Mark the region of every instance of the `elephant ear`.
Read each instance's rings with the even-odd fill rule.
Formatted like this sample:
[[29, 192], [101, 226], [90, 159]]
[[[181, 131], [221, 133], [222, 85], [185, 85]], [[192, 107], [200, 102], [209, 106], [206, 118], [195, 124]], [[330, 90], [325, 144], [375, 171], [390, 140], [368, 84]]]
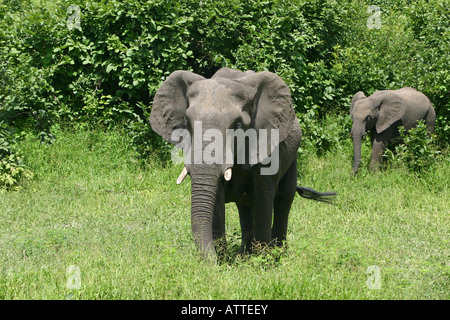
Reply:
[[182, 128], [185, 122], [185, 116], [188, 105], [186, 94], [190, 85], [197, 81], [205, 79], [205, 78], [192, 72], [179, 70], [172, 73], [163, 83], [155, 95], [150, 116], [150, 123], [153, 130], [160, 135], [167, 141], [174, 144], [179, 142], [177, 141], [172, 141], [171, 138], [172, 133], [175, 129]]
[[[252, 126], [258, 133], [260, 129], [266, 129], [269, 131], [273, 129], [278, 129], [278, 143], [282, 142], [290, 133], [294, 123], [295, 115], [293, 107], [289, 88], [279, 76], [267, 71], [251, 74], [236, 80], [250, 88], [253, 99], [252, 109], [249, 113], [251, 114]], [[268, 155], [277, 146], [270, 142], [270, 138], [271, 132], [267, 132], [267, 138], [268, 140], [267, 145], [270, 149]]]
[[382, 93], [379, 106], [380, 109], [378, 119], [376, 123], [376, 130], [379, 134], [384, 131], [388, 128], [395, 122], [401, 119], [405, 113], [406, 107], [404, 99], [397, 95], [392, 93]]
[[351, 102], [350, 109], [350, 114], [352, 114], [354, 106], [356, 102], [357, 101], [361, 99], [366, 98], [366, 97], [363, 91], [358, 91], [353, 97]]

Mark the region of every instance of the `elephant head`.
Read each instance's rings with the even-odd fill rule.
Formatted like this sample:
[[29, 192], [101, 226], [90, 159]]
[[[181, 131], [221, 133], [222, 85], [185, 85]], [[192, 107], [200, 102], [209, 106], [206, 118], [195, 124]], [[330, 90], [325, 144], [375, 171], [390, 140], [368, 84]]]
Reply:
[[354, 96], [351, 102], [350, 113], [353, 123], [351, 131], [353, 142], [354, 156], [352, 174], [356, 174], [359, 168], [361, 160], [361, 147], [362, 139], [368, 131], [375, 129], [377, 134], [380, 134], [392, 126], [393, 124], [401, 119], [405, 113], [406, 104], [403, 98], [389, 91], [378, 91], [367, 98], [362, 91], [358, 91]]
[[[164, 81], [155, 96], [150, 117], [152, 129], [173, 145], [179, 143], [179, 139], [175, 132], [179, 129], [188, 131], [190, 139], [190, 155], [186, 156], [185, 167], [176, 183], [180, 183], [188, 173], [191, 178], [191, 221], [192, 233], [197, 246], [206, 258], [215, 256], [212, 233], [214, 211], [218, 203], [223, 202], [224, 196], [224, 183], [232, 178], [233, 167], [236, 163], [235, 155], [237, 146], [233, 148], [226, 144], [223, 138], [222, 155], [233, 153], [232, 161], [207, 161], [200, 155], [211, 152], [210, 147], [211, 136], [207, 137], [209, 129], [213, 129], [226, 138], [227, 129], [241, 129], [245, 131], [251, 129], [278, 129], [280, 142], [288, 136], [295, 115], [293, 109], [289, 89], [281, 78], [270, 72], [242, 72], [225, 68], [219, 70], [210, 80], [189, 71], [175, 71]], [[212, 155], [220, 150], [214, 149]], [[215, 140], [221, 138], [214, 135]], [[276, 146], [271, 145], [271, 150]]]

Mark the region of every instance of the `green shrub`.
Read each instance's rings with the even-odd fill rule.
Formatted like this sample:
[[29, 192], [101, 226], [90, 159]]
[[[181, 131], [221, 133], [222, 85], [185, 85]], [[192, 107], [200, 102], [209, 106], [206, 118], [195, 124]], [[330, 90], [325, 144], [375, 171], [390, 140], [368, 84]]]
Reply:
[[327, 116], [319, 120], [316, 113], [319, 106], [314, 107], [316, 108], [311, 108], [304, 114], [297, 114], [302, 130], [302, 144], [299, 152], [301, 156], [305, 153], [315, 152], [317, 155], [322, 156], [331, 151], [339, 150], [342, 153], [344, 149], [344, 146], [351, 143], [350, 138], [351, 120], [348, 115], [333, 115]]
[[140, 110], [135, 106], [140, 102], [148, 104], [165, 76], [177, 69], [187, 69], [188, 45], [187, 18], [180, 12], [179, 1], [116, 1], [102, 2], [85, 0], [78, 2], [80, 14], [80, 28], [68, 28], [67, 23], [71, 15], [67, 11], [72, 1], [56, 1], [49, 7], [29, 2], [26, 6], [18, 6], [16, 11], [9, 12], [6, 4], [0, 4], [1, 27], [0, 38], [1, 56], [0, 71], [4, 85], [0, 88], [1, 117], [15, 123], [26, 117], [36, 118], [38, 128], [49, 133], [52, 121], [77, 121], [110, 126], [135, 117], [134, 112]]
[[22, 153], [17, 149], [13, 133], [11, 129], [4, 122], [0, 121], [0, 192], [6, 190], [17, 189], [20, 182], [24, 179], [32, 179], [33, 174], [24, 164]]
[[403, 126], [399, 127], [400, 139], [402, 142], [395, 146], [394, 150], [387, 149], [384, 154], [384, 158], [389, 160], [392, 163], [396, 165], [404, 165], [411, 171], [420, 173], [422, 172], [426, 172], [437, 159], [440, 153], [435, 143], [436, 136], [428, 134], [427, 126], [423, 120], [420, 120], [417, 126], [406, 132]]
[[172, 145], [159, 137], [151, 128], [145, 119], [149, 119], [149, 114], [144, 104], [139, 105], [142, 109], [143, 117], [137, 117], [135, 121], [130, 121], [127, 126], [128, 135], [130, 135], [133, 147], [139, 158], [145, 162], [148, 161], [157, 161], [164, 166], [168, 163], [171, 158]]
[[29, 179], [33, 178], [33, 173], [28, 169], [26, 167], [23, 162], [23, 157], [20, 152], [16, 152], [0, 159], [0, 193], [3, 190], [14, 190], [18, 188], [20, 182], [24, 179]]

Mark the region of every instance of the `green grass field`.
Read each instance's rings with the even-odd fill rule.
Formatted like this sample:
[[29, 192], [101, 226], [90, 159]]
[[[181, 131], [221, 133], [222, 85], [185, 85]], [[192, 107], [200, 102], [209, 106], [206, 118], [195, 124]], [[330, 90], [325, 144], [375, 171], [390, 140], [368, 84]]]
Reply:
[[[264, 255], [240, 257], [235, 253], [240, 244], [240, 230], [237, 212], [233, 204], [227, 204], [227, 236], [230, 254], [222, 265], [209, 265], [200, 261], [193, 242], [190, 229], [190, 178], [178, 187], [175, 182], [182, 167], [174, 164], [164, 168], [156, 161], [145, 166], [137, 160], [126, 134], [118, 132], [62, 132], [52, 146], [42, 145], [30, 136], [20, 143], [35, 177], [17, 191], [0, 194], [0, 299], [450, 299], [449, 187], [450, 167], [448, 160], [442, 160], [433, 165], [428, 173], [417, 176], [402, 168], [390, 169], [372, 175], [363, 168], [357, 177], [350, 177], [352, 157], [350, 144], [345, 150], [328, 153], [324, 158], [309, 154], [301, 159], [299, 184], [323, 191], [335, 191], [339, 194], [335, 205], [313, 202], [296, 196], [292, 207], [288, 232], [288, 246], [283, 250], [273, 250]], [[380, 270], [378, 281], [373, 269]], [[368, 159], [367, 147], [362, 155]]]

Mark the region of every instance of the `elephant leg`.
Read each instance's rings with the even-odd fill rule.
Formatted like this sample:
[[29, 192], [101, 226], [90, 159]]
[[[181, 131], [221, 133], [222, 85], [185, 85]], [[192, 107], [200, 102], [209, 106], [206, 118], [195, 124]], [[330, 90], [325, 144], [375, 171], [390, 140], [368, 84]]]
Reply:
[[386, 148], [388, 141], [391, 139], [394, 128], [393, 126], [378, 134], [373, 134], [371, 138], [372, 142], [372, 150], [370, 166], [371, 171], [378, 171], [380, 167], [381, 163], [382, 156]]
[[247, 253], [251, 253], [251, 245], [253, 237], [253, 222], [252, 211], [250, 207], [241, 204], [237, 204], [237, 209], [238, 207], [241, 228], [242, 236], [242, 243], [240, 251], [241, 254]]
[[213, 235], [213, 239], [219, 258], [222, 258], [226, 251], [227, 247], [226, 243], [225, 230], [225, 196], [223, 184], [219, 184], [218, 190], [216, 195], [216, 199], [213, 216], [213, 224], [212, 229]]
[[273, 176], [265, 176], [257, 175], [253, 182], [254, 194], [252, 211], [253, 225], [253, 247], [257, 247], [260, 245], [268, 245], [272, 239], [272, 216], [274, 204], [274, 200], [277, 184]]
[[295, 159], [286, 173], [280, 181], [278, 187], [277, 195], [274, 200], [274, 218], [272, 232], [272, 240], [276, 246], [281, 246], [286, 239], [288, 222], [288, 218], [292, 203], [294, 199], [296, 191], [297, 179], [297, 160]]

